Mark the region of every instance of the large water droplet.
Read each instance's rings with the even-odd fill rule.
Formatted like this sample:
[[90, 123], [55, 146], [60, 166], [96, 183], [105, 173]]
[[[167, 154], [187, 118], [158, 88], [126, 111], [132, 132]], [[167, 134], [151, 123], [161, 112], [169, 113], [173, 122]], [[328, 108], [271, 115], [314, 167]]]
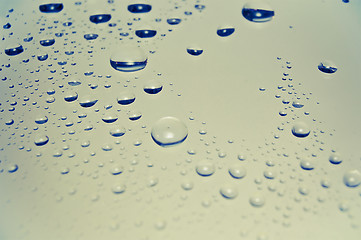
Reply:
[[5, 54], [9, 56], [15, 56], [23, 52], [24, 50], [22, 45], [18, 44], [13, 46], [8, 46], [5, 50]]
[[300, 162], [300, 165], [303, 170], [312, 170], [316, 167], [315, 166], [314, 160], [308, 159], [304, 158], [306, 159], [302, 159]]
[[42, 146], [48, 143], [49, 139], [48, 136], [44, 135], [37, 135], [34, 140], [35, 145], [38, 146]]
[[213, 175], [215, 171], [215, 165], [211, 162], [206, 160], [202, 160], [197, 164], [196, 169], [195, 169], [197, 173], [201, 176], [205, 177]]
[[143, 51], [143, 50], [137, 47], [129, 46], [124, 46], [119, 48], [111, 55], [110, 62], [111, 66], [115, 69], [119, 71], [127, 72], [131, 72], [138, 71], [146, 67], [147, 61], [147, 57]]
[[151, 135], [154, 141], [159, 145], [164, 147], [168, 146], [172, 146], [181, 143], [186, 139], [188, 135], [188, 131], [187, 127], [183, 122], [178, 119], [174, 117], [164, 117], [160, 119], [153, 125], [153, 127], [151, 133]]
[[130, 4], [132, 5], [128, 5], [128, 11], [132, 13], [146, 13], [151, 11], [152, 7], [151, 5], [147, 4]]
[[111, 19], [111, 15], [109, 14], [98, 14], [94, 15], [91, 15], [89, 18], [89, 20], [93, 23], [97, 24], [101, 23], [105, 23], [109, 21]]
[[247, 172], [245, 168], [242, 166], [235, 165], [235, 166], [230, 167], [229, 169], [229, 173], [233, 178], [240, 179], [246, 176]]
[[303, 122], [297, 122], [299, 123], [295, 123], [292, 129], [292, 134], [297, 137], [302, 138], [306, 137], [310, 134], [310, 130], [307, 124]]
[[72, 102], [76, 100], [77, 100], [78, 96], [79, 95], [75, 92], [70, 91], [66, 93], [64, 97], [64, 100], [67, 102]]
[[232, 186], [224, 186], [220, 188], [220, 193], [224, 198], [229, 199], [233, 199], [237, 197], [238, 196], [238, 192], [236, 188]]
[[47, 122], [48, 120], [49, 119], [45, 116], [41, 115], [37, 116], [35, 119], [35, 123], [39, 124], [43, 124]]
[[356, 170], [350, 170], [345, 173], [343, 178], [344, 182], [347, 187], [356, 187], [360, 185], [361, 183], [361, 174], [358, 170], [354, 169]]
[[325, 60], [327, 61], [323, 61], [318, 65], [318, 69], [322, 72], [329, 74], [335, 73], [337, 71], [337, 67], [336, 66], [333, 62], [329, 61]]
[[242, 15], [248, 20], [252, 22], [266, 22], [271, 20], [275, 14], [273, 10], [268, 4], [263, 1], [253, 1], [244, 5], [244, 6], [242, 10]]
[[47, 4], [43, 4], [39, 6], [39, 8], [40, 12], [47, 13], [57, 13], [63, 10], [63, 4], [61, 3], [49, 3]]

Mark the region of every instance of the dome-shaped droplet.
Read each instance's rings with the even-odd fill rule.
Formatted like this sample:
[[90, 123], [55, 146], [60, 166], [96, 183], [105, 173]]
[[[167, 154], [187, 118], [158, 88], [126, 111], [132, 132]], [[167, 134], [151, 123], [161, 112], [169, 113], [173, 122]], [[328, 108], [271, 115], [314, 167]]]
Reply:
[[153, 29], [147, 28], [143, 28], [145, 29], [140, 29], [135, 31], [135, 35], [139, 37], [140, 38], [150, 38], [154, 37], [157, 33], [157, 31]]
[[248, 3], [244, 5], [242, 11], [242, 15], [248, 20], [252, 22], [265, 22], [269, 21], [273, 18], [275, 14], [272, 8], [265, 2], [261, 0], [257, 0]]
[[115, 127], [113, 128], [112, 128], [109, 132], [111, 136], [115, 137], [119, 137], [124, 135], [126, 131], [124, 127]]
[[125, 192], [126, 188], [127, 187], [123, 184], [117, 184], [112, 187], [112, 192], [116, 194], [120, 194], [124, 192]]
[[330, 155], [329, 160], [331, 163], [336, 165], [341, 163], [342, 161], [342, 159], [340, 155], [336, 153], [334, 153]]
[[170, 25], [178, 25], [181, 21], [181, 19], [179, 18], [169, 18], [168, 20], [167, 18], [167, 23]]
[[45, 47], [51, 46], [55, 43], [55, 39], [51, 38], [52, 39], [46, 39], [40, 40], [40, 45], [44, 46]]
[[198, 48], [194, 47], [190, 47], [188, 48], [187, 49], [187, 53], [191, 54], [189, 55], [197, 56], [201, 55], [203, 53], [203, 49]]
[[9, 56], [15, 56], [23, 52], [24, 50], [23, 46], [19, 44], [15, 45], [8, 46], [5, 50], [5, 54]]
[[293, 100], [292, 106], [296, 108], [301, 108], [305, 105], [303, 104], [298, 100], [295, 100], [294, 102]]
[[118, 104], [124, 105], [128, 105], [134, 102], [136, 98], [134, 93], [130, 91], [123, 91], [118, 94], [117, 100]]
[[134, 121], [138, 120], [142, 117], [142, 113], [141, 112], [136, 110], [133, 110], [129, 112], [128, 115], [129, 120]]
[[230, 27], [226, 26], [228, 27], [219, 27], [217, 30], [217, 35], [221, 37], [225, 37], [229, 36], [234, 33], [235, 29], [234, 27]]
[[162, 90], [163, 86], [161, 82], [157, 80], [150, 80], [152, 81], [148, 81], [144, 86], [144, 91], [149, 94], [155, 94], [159, 93]]
[[79, 101], [80, 106], [84, 107], [85, 108], [91, 107], [95, 105], [96, 104], [98, 100], [96, 99], [92, 96], [87, 95], [87, 96], [82, 97]]
[[113, 123], [118, 120], [118, 116], [114, 114], [107, 114], [102, 117], [102, 121], [106, 123]]
[[98, 14], [94, 15], [91, 15], [89, 18], [89, 19], [91, 22], [96, 24], [105, 23], [109, 21], [110, 21], [111, 17], [111, 15], [109, 14]]
[[12, 164], [8, 166], [7, 169], [9, 173], [13, 173], [17, 171], [19, 167], [18, 166], [17, 164]]
[[360, 185], [361, 183], [361, 174], [358, 170], [354, 169], [356, 170], [350, 170], [345, 173], [343, 178], [344, 182], [344, 184], [348, 187], [356, 187]]
[[336, 66], [333, 62], [326, 60], [327, 61], [322, 61], [318, 66], [318, 68], [321, 72], [329, 74], [332, 74], [336, 72], [337, 71], [337, 67]]
[[196, 169], [195, 169], [197, 173], [201, 176], [205, 177], [213, 175], [215, 171], [215, 165], [211, 162], [206, 160], [202, 160], [196, 165]]
[[70, 91], [66, 93], [65, 92], [64, 100], [67, 102], [72, 102], [78, 99], [78, 94], [76, 92]]
[[256, 195], [251, 197], [250, 197], [249, 201], [252, 206], [255, 207], [261, 207], [265, 204], [265, 200], [262, 196]]
[[276, 172], [274, 170], [268, 169], [269, 170], [265, 170], [264, 173], [264, 177], [268, 179], [274, 179], [276, 176]]
[[111, 55], [110, 62], [111, 66], [118, 71], [129, 72], [140, 71], [138, 70], [144, 69], [147, 63], [147, 57], [143, 51], [143, 50], [137, 47], [129, 46], [123, 46], [114, 51], [115, 52]]
[[240, 179], [245, 177], [247, 173], [246, 168], [242, 167], [244, 166], [235, 165], [231, 167], [230, 167], [228, 171], [229, 171], [229, 173], [233, 178]]
[[295, 123], [292, 129], [292, 134], [297, 137], [302, 138], [307, 137], [310, 133], [310, 129], [306, 123], [302, 122], [297, 122], [299, 123]]
[[61, 3], [50, 3], [46, 4], [43, 4], [39, 6], [39, 8], [40, 12], [45, 13], [57, 13], [63, 10], [63, 4]]
[[40, 61], [44, 61], [48, 59], [48, 54], [46, 53], [40, 53], [37, 55], [37, 59]]
[[110, 173], [113, 175], [117, 175], [121, 174], [124, 170], [125, 169], [121, 166], [114, 166], [110, 169]]
[[35, 123], [39, 124], [43, 124], [47, 122], [48, 122], [48, 120], [47, 116], [40, 115], [35, 118]]
[[315, 166], [314, 160], [309, 159], [305, 158], [306, 159], [302, 159], [300, 162], [300, 167], [304, 170], [312, 170], [316, 167]]
[[37, 135], [34, 140], [35, 145], [38, 146], [42, 146], [48, 143], [49, 139], [48, 136], [44, 135]]
[[153, 125], [151, 135], [154, 141], [159, 145], [164, 147], [169, 146], [175, 145], [181, 143], [186, 139], [188, 135], [188, 131], [187, 127], [183, 122], [178, 119], [174, 117], [164, 117], [160, 119]]
[[132, 13], [146, 13], [151, 11], [152, 7], [151, 5], [147, 4], [130, 4], [132, 5], [128, 5], [128, 11]]
[[68, 80], [68, 85], [76, 87], [74, 86], [78, 86], [81, 85], [81, 81], [77, 80], [70, 80], [69, 82]]
[[234, 186], [230, 186], [226, 185], [228, 186], [224, 186], [220, 188], [220, 193], [224, 198], [229, 199], [233, 199], [237, 197], [238, 195], [238, 191]]
[[91, 41], [89, 40], [94, 40], [98, 38], [98, 34], [90, 33], [92, 34], [85, 34], [84, 37], [85, 39]]

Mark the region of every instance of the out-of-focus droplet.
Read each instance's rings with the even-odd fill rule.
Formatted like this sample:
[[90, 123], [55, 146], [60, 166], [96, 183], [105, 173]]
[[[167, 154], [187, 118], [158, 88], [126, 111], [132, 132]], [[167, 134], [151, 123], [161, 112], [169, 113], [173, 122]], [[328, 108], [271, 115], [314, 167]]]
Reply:
[[233, 178], [240, 179], [245, 177], [247, 173], [246, 167], [245, 169], [243, 166], [235, 165], [231, 167], [230, 167], [228, 171], [229, 171], [229, 173]]
[[227, 185], [220, 188], [220, 193], [224, 198], [229, 199], [233, 199], [237, 197], [238, 195], [238, 190], [233, 186], [229, 186]]
[[296, 100], [294, 102], [293, 100], [292, 106], [296, 108], [301, 108], [305, 105], [300, 102], [301, 101]]
[[343, 178], [344, 184], [348, 187], [356, 187], [360, 185], [361, 183], [361, 174], [358, 170], [354, 169], [355, 170], [350, 170], [345, 173]]
[[169, 146], [173, 146], [183, 142], [187, 137], [188, 135], [188, 131], [187, 127], [183, 122], [178, 119], [174, 117], [164, 117], [160, 119], [153, 125], [151, 135], [154, 141], [159, 145], [165, 147]]
[[326, 60], [324, 61], [323, 61], [318, 65], [318, 69], [322, 72], [324, 73], [331, 74], [335, 73], [337, 71], [337, 67], [336, 66], [333, 62]]
[[124, 170], [125, 169], [121, 166], [114, 166], [110, 169], [110, 173], [113, 175], [117, 175], [121, 174]]
[[298, 122], [296, 123], [295, 123], [292, 129], [292, 134], [297, 137], [302, 138], [307, 137], [310, 133], [310, 129], [306, 123], [302, 122]]
[[85, 34], [84, 37], [85, 39], [91, 41], [89, 40], [94, 40], [98, 38], [98, 34], [90, 33], [92, 34]]
[[251, 197], [250, 197], [249, 201], [252, 206], [255, 207], [261, 207], [265, 204], [265, 200], [262, 196], [256, 195]]
[[265, 2], [261, 0], [257, 0], [248, 3], [244, 5], [242, 11], [242, 15], [248, 20], [252, 22], [266, 22], [271, 21], [275, 14], [273, 10], [270, 5], [269, 5]]
[[124, 72], [133, 72], [138, 71], [144, 69], [147, 63], [147, 57], [143, 51], [143, 50], [137, 47], [129, 46], [123, 46], [116, 49], [112, 55], [111, 55], [110, 59], [110, 63], [112, 67], [116, 70]]
[[17, 164], [11, 164], [13, 165], [9, 165], [7, 169], [9, 173], [13, 173], [17, 171], [19, 167], [18, 166]]
[[40, 40], [40, 45], [44, 46], [45, 47], [46, 47], [54, 45], [55, 41], [56, 40], [52, 38], [50, 39], [46, 39]]
[[341, 163], [342, 161], [342, 159], [340, 155], [336, 153], [334, 153], [330, 155], [329, 160], [331, 163], [336, 165]]
[[126, 188], [127, 187], [123, 184], [117, 184], [113, 186], [112, 189], [111, 189], [114, 194], [120, 194], [125, 192]]
[[300, 161], [300, 165], [303, 170], [312, 170], [316, 167], [315, 166], [314, 160], [309, 159], [305, 158], [306, 159], [303, 159]]

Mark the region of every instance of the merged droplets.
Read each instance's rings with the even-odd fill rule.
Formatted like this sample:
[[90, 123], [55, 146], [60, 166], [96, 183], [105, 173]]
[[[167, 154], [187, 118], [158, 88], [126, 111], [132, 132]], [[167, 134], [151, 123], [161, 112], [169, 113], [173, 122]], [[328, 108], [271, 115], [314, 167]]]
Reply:
[[49, 141], [49, 137], [45, 135], [37, 135], [34, 140], [35, 145], [38, 146], [42, 146], [48, 143]]
[[119, 71], [126, 72], [131, 72], [138, 71], [145, 68], [145, 67], [147, 63], [147, 57], [143, 51], [143, 50], [137, 47], [129, 46], [124, 46], [119, 48], [111, 55], [110, 59], [110, 63], [113, 68]]
[[57, 13], [63, 10], [63, 6], [64, 7], [62, 3], [49, 3], [47, 4], [43, 4], [39, 6], [39, 8], [40, 12], [47, 13]]
[[337, 71], [337, 67], [336, 66], [333, 62], [326, 60], [324, 61], [323, 61], [318, 65], [318, 69], [322, 72], [324, 73], [331, 74], [335, 73]]
[[354, 169], [355, 170], [350, 170], [345, 173], [343, 178], [344, 184], [348, 187], [356, 187], [360, 185], [361, 183], [361, 174], [358, 170]]
[[221, 37], [226, 37], [232, 35], [234, 33], [235, 29], [234, 27], [221, 27], [217, 29], [217, 35]]
[[89, 18], [89, 19], [91, 22], [96, 24], [105, 23], [109, 21], [110, 21], [111, 17], [111, 15], [109, 14], [98, 14], [94, 15], [91, 15]]
[[203, 177], [207, 177], [213, 175], [215, 171], [215, 165], [211, 162], [206, 160], [202, 160], [197, 164], [195, 169], [198, 174]]
[[5, 50], [5, 54], [9, 56], [14, 56], [18, 55], [24, 51], [24, 49], [22, 45], [18, 44], [13, 46], [8, 46]]
[[154, 141], [159, 145], [164, 147], [176, 145], [183, 142], [187, 137], [188, 135], [188, 129], [186, 125], [181, 121], [174, 117], [169, 117], [171, 116], [167, 117], [164, 117], [160, 119], [154, 124], [152, 129], [151, 132], [151, 136]]
[[302, 122], [298, 122], [296, 123], [295, 123], [292, 129], [292, 134], [297, 137], [302, 138], [307, 137], [310, 133], [310, 129], [306, 123]]
[[242, 11], [242, 15], [248, 20], [252, 22], [266, 22], [271, 21], [275, 14], [273, 10], [268, 4], [263, 1], [253, 1], [244, 5]]
[[128, 11], [132, 13], [146, 13], [151, 11], [152, 7], [151, 5], [147, 4], [130, 4], [132, 5], [128, 5]]

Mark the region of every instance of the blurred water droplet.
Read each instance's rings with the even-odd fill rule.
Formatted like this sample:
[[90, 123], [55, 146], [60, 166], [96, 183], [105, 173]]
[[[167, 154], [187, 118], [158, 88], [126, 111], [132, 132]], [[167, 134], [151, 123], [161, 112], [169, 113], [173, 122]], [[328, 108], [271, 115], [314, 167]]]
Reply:
[[229, 168], [229, 173], [233, 178], [240, 179], [245, 177], [247, 173], [247, 169], [242, 166], [235, 165]]
[[129, 5], [128, 6], [128, 11], [132, 13], [146, 13], [151, 11], [152, 7], [151, 5], [147, 4], [131, 4]]
[[181, 143], [186, 139], [188, 135], [188, 131], [187, 127], [183, 122], [178, 119], [174, 117], [164, 117], [160, 119], [153, 125], [151, 135], [154, 141], [159, 145], [164, 147], [168, 146], [172, 146]]
[[261, 207], [265, 204], [265, 200], [262, 196], [256, 195], [251, 197], [250, 197], [249, 201], [252, 206], [255, 207]]
[[45, 47], [51, 46], [54, 45], [55, 41], [55, 39], [51, 38], [53, 39], [46, 39], [40, 40], [40, 44]]
[[18, 169], [18, 165], [16, 164], [11, 164], [13, 165], [9, 165], [7, 169], [9, 173], [13, 173], [17, 171]]
[[340, 155], [336, 153], [334, 153], [330, 155], [329, 160], [331, 163], [336, 165], [341, 163], [342, 161], [342, 159]]
[[94, 40], [98, 38], [98, 34], [90, 33], [92, 34], [85, 34], [84, 37], [85, 39], [91, 41], [89, 40]]
[[179, 18], [169, 18], [168, 20], [167, 18], [167, 23], [170, 25], [178, 25], [181, 21], [181, 19]]
[[303, 159], [300, 161], [300, 165], [302, 169], [307, 170], [313, 170], [315, 167], [314, 161], [309, 159]]
[[113, 175], [117, 175], [121, 174], [124, 170], [125, 169], [121, 166], [114, 166], [110, 169], [110, 173]]
[[196, 172], [201, 176], [206, 177], [213, 175], [215, 171], [215, 167], [213, 163], [209, 161], [205, 160], [202, 160], [197, 164], [196, 168]]
[[224, 198], [229, 199], [233, 199], [237, 197], [238, 196], [238, 192], [236, 188], [232, 186], [224, 186], [220, 188], [220, 193]]
[[49, 3], [47, 4], [43, 4], [39, 6], [39, 8], [40, 12], [47, 13], [57, 13], [63, 10], [63, 4], [61, 3]]
[[343, 178], [344, 184], [348, 187], [356, 187], [360, 185], [361, 183], [361, 174], [358, 170], [354, 169], [355, 170], [350, 170], [345, 173]]
[[123, 184], [117, 184], [113, 186], [112, 189], [111, 189], [114, 194], [120, 194], [125, 192], [126, 188], [127, 187]]

